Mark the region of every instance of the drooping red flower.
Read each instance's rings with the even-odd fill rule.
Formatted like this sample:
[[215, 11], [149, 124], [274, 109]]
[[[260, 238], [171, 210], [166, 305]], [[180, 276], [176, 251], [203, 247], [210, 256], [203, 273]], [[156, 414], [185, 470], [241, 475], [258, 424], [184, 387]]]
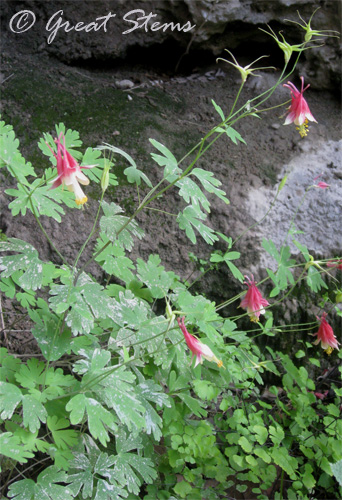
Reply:
[[312, 343], [318, 345], [321, 341], [321, 346], [324, 350], [328, 350], [328, 353], [330, 353], [332, 349], [339, 349], [338, 345], [339, 343], [336, 338], [334, 334], [333, 330], [326, 320], [327, 313], [324, 312], [321, 317], [322, 318], [317, 317], [318, 321], [320, 321], [320, 325], [317, 333], [313, 334], [317, 336], [317, 340]]
[[195, 368], [199, 364], [203, 363], [203, 357], [209, 361], [217, 363], [218, 367], [222, 367], [224, 363], [217, 358], [208, 346], [200, 341], [188, 332], [185, 326], [184, 321], [185, 317], [177, 318], [178, 324], [183, 334], [188, 347], [192, 353], [192, 360], [196, 356]]
[[326, 183], [322, 181], [321, 181], [315, 186], [322, 189], [326, 189], [327, 188], [331, 186]]
[[84, 193], [79, 183], [85, 185], [89, 185], [89, 179], [82, 173], [81, 169], [87, 169], [95, 167], [97, 165], [80, 166], [76, 160], [67, 150], [65, 146], [65, 137], [62, 131], [59, 136], [55, 141], [57, 145], [57, 155], [48, 144], [48, 146], [57, 161], [57, 170], [58, 176], [53, 182], [51, 189], [56, 188], [61, 185], [66, 186], [69, 191], [74, 191], [76, 199], [76, 205], [82, 205], [87, 202], [87, 197]]
[[[321, 188], [321, 189], [325, 189], [331, 186], [329, 185], [323, 181], [319, 181], [315, 186], [314, 184], [314, 187]], [[322, 173], [320, 174], [313, 179], [315, 181], [324, 174]]]
[[342, 270], [342, 259], [335, 259], [337, 260], [328, 261], [326, 265], [327, 265], [327, 267], [338, 269]]
[[241, 302], [239, 307], [246, 309], [251, 321], [255, 322], [259, 321], [260, 314], [265, 314], [265, 310], [264, 307], [268, 306], [269, 302], [263, 298], [254, 281], [252, 275], [252, 280], [247, 276], [244, 277], [248, 280], [244, 282], [248, 287], [247, 293]]
[[316, 397], [317, 398], [321, 400], [325, 399], [326, 397], [329, 393], [329, 391], [327, 390], [325, 391], [324, 392], [324, 393], [317, 392], [313, 392], [313, 393]]
[[308, 120], [318, 123], [317, 122], [310, 111], [309, 107], [303, 95], [304, 91], [311, 85], [308, 84], [304, 89], [304, 78], [302, 75], [301, 80], [302, 84], [301, 87], [301, 91], [299, 91], [292, 82], [288, 82], [282, 86], [289, 88], [291, 93], [292, 102], [289, 108], [289, 113], [285, 120], [284, 125], [287, 125], [293, 123], [298, 126], [299, 132], [302, 138], [307, 135], [308, 125], [307, 127]]

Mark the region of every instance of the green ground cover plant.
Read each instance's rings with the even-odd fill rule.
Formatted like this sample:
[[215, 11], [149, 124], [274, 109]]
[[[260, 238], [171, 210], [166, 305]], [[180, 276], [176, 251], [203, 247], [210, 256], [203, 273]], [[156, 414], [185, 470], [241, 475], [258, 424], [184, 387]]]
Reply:
[[[331, 317], [341, 316], [342, 291], [338, 277], [342, 267], [342, 255], [333, 255], [318, 261], [296, 237], [295, 216], [289, 221], [283, 244], [279, 249], [271, 239], [263, 241], [263, 249], [275, 260], [276, 270], [266, 269], [264, 281], [242, 273], [239, 268], [240, 252], [235, 250], [236, 239], [216, 231], [206, 221], [210, 208], [209, 194], [225, 204], [230, 203], [215, 174], [200, 167], [201, 159], [222, 136], [245, 146], [245, 140], [233, 126], [242, 119], [254, 119], [257, 125], [268, 108], [266, 103], [282, 84], [291, 91], [291, 100], [277, 106], [287, 106], [285, 124], [295, 124], [302, 139], [308, 134], [308, 121], [316, 122], [303, 95], [304, 79], [300, 91], [289, 80], [302, 52], [312, 48], [323, 33], [311, 28], [311, 20], [298, 25], [306, 32], [304, 42], [290, 46], [282, 35], [268, 32], [284, 53], [284, 67], [275, 86], [240, 106], [245, 80], [263, 68], [241, 67], [231, 53], [229, 62], [241, 73], [241, 87], [228, 114], [213, 100], [213, 112], [219, 122], [179, 161], [165, 145], [151, 138], [151, 159], [161, 175], [155, 186], [127, 152], [109, 143], [84, 149], [78, 131], [68, 129], [64, 123], [57, 124], [55, 136], [45, 132], [37, 145], [49, 166], [40, 178], [21, 154], [19, 142], [11, 125], [1, 122], [0, 165], [16, 180], [17, 188], [6, 190], [12, 215], [32, 213], [56, 256], [56, 261], [45, 262], [31, 243], [1, 235], [0, 247], [1, 293], [20, 304], [33, 325], [32, 332], [42, 355], [22, 358], [5, 347], [1, 347], [0, 420], [2, 431], [0, 441], [3, 497], [16, 500], [123, 499], [166, 500], [235, 498], [238, 493], [260, 500], [340, 498], [342, 479], [341, 421], [340, 416], [342, 391], [338, 377], [339, 343], [329, 323]], [[177, 214], [170, 214], [193, 244], [201, 237], [209, 246], [220, 240], [226, 245], [226, 252], [213, 251], [209, 262], [199, 261], [203, 275], [227, 266], [232, 278], [241, 284], [241, 293], [218, 305], [203, 295], [192, 293], [192, 283], [164, 267], [159, 256], [152, 253], [147, 260], [130, 258], [135, 241], [145, 237], [136, 217], [171, 189], [176, 189], [182, 201]], [[96, 218], [74, 262], [69, 262], [44, 227], [41, 216], [51, 217], [62, 224], [67, 211], [81, 209], [87, 201], [84, 185], [94, 181], [102, 188]], [[322, 308], [319, 316], [304, 324], [275, 325], [271, 308], [283, 302], [303, 284], [309, 290], [312, 303]], [[107, 197], [108, 187], [119, 189], [120, 179], [114, 174], [117, 162], [125, 163], [124, 180], [137, 188], [138, 203], [129, 214]], [[294, 336], [303, 332], [290, 353], [260, 346], [259, 337]], [[95, 261], [107, 277], [99, 283], [88, 269]], [[324, 180], [314, 179], [305, 192], [304, 198], [314, 189], [329, 189]], [[240, 307], [238, 315], [228, 318], [224, 309], [233, 304]], [[80, 258], [89, 246], [94, 250], [91, 259], [79, 266]], [[327, 369], [331, 381], [329, 391], [320, 389]], [[286, 176], [277, 187], [270, 212], [286, 182]], [[291, 256], [290, 241], [301, 251], [297, 259]], [[252, 320], [250, 329], [241, 327], [243, 318]], [[265, 379], [271, 376], [275, 383], [265, 390]], [[267, 297], [261, 292], [271, 283], [271, 290]], [[332, 368], [325, 369], [330, 358]]]

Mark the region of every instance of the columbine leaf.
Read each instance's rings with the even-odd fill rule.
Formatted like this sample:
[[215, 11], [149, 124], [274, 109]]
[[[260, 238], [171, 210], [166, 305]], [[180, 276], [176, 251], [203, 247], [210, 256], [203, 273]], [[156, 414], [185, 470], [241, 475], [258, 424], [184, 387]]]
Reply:
[[141, 429], [145, 427], [145, 420], [144, 416], [145, 410], [143, 406], [140, 402], [136, 393], [133, 383], [136, 380], [133, 374], [121, 368], [110, 374], [105, 379], [101, 381], [98, 387], [101, 386], [97, 391], [107, 406], [114, 409], [119, 419], [130, 429], [134, 428]]
[[320, 271], [312, 266], [311, 265], [308, 269], [307, 274], [307, 283], [311, 290], [316, 293], [320, 291], [323, 288], [329, 289], [326, 283], [322, 280]]
[[200, 205], [202, 205], [203, 209], [210, 213], [210, 204], [205, 195], [194, 181], [189, 177], [185, 177], [176, 182], [176, 186], [179, 187], [179, 195], [183, 197], [183, 198], [188, 204], [191, 199], [191, 203], [196, 212], [200, 212]]
[[242, 137], [233, 127], [229, 126], [227, 126], [225, 130], [225, 131], [227, 135], [232, 141], [236, 145], [238, 140], [239, 141], [245, 144], [246, 144], [245, 140]]
[[263, 247], [279, 264], [280, 260], [280, 255], [273, 241], [271, 240], [267, 240], [264, 238], [263, 237], [262, 244]]
[[144, 287], [142, 282], [135, 278], [128, 283], [127, 288], [127, 289], [132, 291], [135, 296], [149, 302], [153, 302], [153, 297], [149, 289], [145, 287]]
[[124, 248], [123, 249], [118, 240], [111, 244], [110, 241], [105, 234], [100, 234], [100, 238], [98, 238], [95, 253], [106, 244], [109, 244], [99, 255], [96, 260], [109, 275], [113, 275], [127, 283], [133, 280], [134, 276], [130, 269], [136, 269], [131, 259], [126, 256]]
[[215, 109], [219, 115], [223, 123], [224, 120], [225, 122], [225, 117], [222, 109], [213, 99], [211, 101]]
[[24, 387], [30, 389], [34, 388], [38, 385], [42, 384], [44, 379], [43, 372], [46, 365], [41, 361], [39, 361], [35, 358], [31, 358], [27, 360], [27, 365], [21, 365], [19, 372], [15, 374], [16, 380]]
[[131, 166], [132, 167], [128, 167], [123, 171], [126, 176], [129, 183], [134, 183], [138, 185], [140, 185], [142, 179], [149, 187], [153, 187], [151, 182], [148, 178], [142, 171], [135, 167]]
[[205, 417], [206, 417], [207, 413], [202, 407], [198, 399], [196, 399], [187, 394], [183, 393], [178, 393], [177, 395], [186, 405], [194, 415], [200, 418]]
[[1, 120], [0, 125], [0, 168], [6, 166], [9, 173], [23, 184], [28, 184], [26, 177], [31, 176], [37, 177], [31, 163], [26, 162], [19, 151], [19, 141], [15, 136], [12, 126], [6, 125]]
[[28, 451], [26, 447], [21, 444], [19, 437], [14, 435], [10, 432], [0, 433], [0, 447], [1, 455], [8, 457], [21, 463], [26, 463], [28, 458], [29, 459], [35, 455], [30, 451]]
[[41, 423], [46, 423], [47, 412], [45, 408], [40, 401], [39, 401], [34, 397], [30, 395], [25, 395], [22, 400], [23, 402], [23, 425], [29, 428], [30, 432], [36, 432], [40, 427]]
[[108, 365], [111, 358], [110, 352], [106, 350], [98, 348], [93, 349], [84, 349], [82, 352], [82, 358], [80, 359], [74, 364], [73, 369], [76, 373], [84, 375], [85, 373], [92, 372], [92, 376], [96, 374]]
[[12, 278], [2, 278], [0, 281], [0, 289], [6, 296], [7, 297], [13, 299], [16, 293], [16, 290], [15, 283]]
[[[147, 435], [153, 433], [154, 438], [159, 441], [162, 435], [162, 429], [163, 423], [161, 418], [155, 409], [150, 403], [151, 401], [159, 406], [159, 407], [166, 406], [170, 407], [171, 405], [169, 398], [162, 390], [160, 386], [151, 380], [145, 380], [138, 385], [136, 391], [139, 396], [140, 401], [146, 410], [145, 414], [146, 428]], [[130, 451], [126, 449], [125, 451]]]
[[5, 426], [6, 430], [14, 434], [19, 439], [20, 443], [24, 445], [25, 449], [29, 451], [35, 451], [37, 450], [42, 451], [46, 451], [51, 445], [45, 441], [38, 439], [38, 431], [32, 433], [27, 429], [24, 428], [20, 425], [16, 423], [12, 420], [6, 421]]
[[76, 430], [69, 428], [70, 424], [69, 420], [65, 418], [60, 418], [55, 415], [47, 418], [47, 425], [50, 430], [52, 434], [53, 439], [57, 447], [62, 450], [65, 450], [74, 446], [78, 443], [79, 434]]
[[66, 324], [71, 328], [73, 335], [77, 335], [83, 333], [90, 333], [94, 326], [94, 319], [84, 299], [80, 295], [80, 301], [72, 306], [72, 307], [66, 318]]
[[74, 336], [80, 333], [90, 333], [94, 325], [94, 318], [107, 318], [112, 308], [112, 300], [105, 292], [102, 286], [92, 281], [84, 272], [78, 279], [78, 286], [68, 285], [55, 285], [51, 287], [50, 292], [51, 296], [49, 300], [51, 308], [58, 314], [70, 309], [66, 317], [66, 323], [71, 329]]
[[17, 500], [71, 500], [74, 498], [71, 491], [67, 486], [56, 484], [57, 483], [64, 483], [68, 482], [68, 475], [54, 466], [50, 466], [43, 470], [39, 475], [36, 483], [30, 479], [25, 479], [10, 485], [8, 496]]
[[[71, 129], [66, 130], [64, 123], [60, 123], [55, 126], [56, 130], [56, 137], [59, 137], [60, 133], [63, 132], [65, 142], [65, 146], [68, 151], [73, 157], [79, 161], [83, 153], [73, 148], [78, 148], [82, 146], [82, 142], [79, 138], [79, 132]], [[51, 151], [48, 147], [46, 143], [50, 144], [50, 147], [56, 151], [56, 145], [52, 136], [48, 133], [44, 133], [38, 144], [38, 146], [45, 155], [49, 157], [53, 164], [56, 165], [56, 160]]]
[[113, 300], [113, 305], [112, 309], [109, 313], [114, 322], [120, 326], [134, 329], [138, 329], [147, 319], [149, 312], [145, 302], [134, 296], [134, 295], [129, 289], [124, 292], [119, 292], [119, 300], [117, 301]]
[[[82, 499], [92, 498], [100, 500], [117, 499], [126, 498], [129, 494], [118, 485], [116, 479], [113, 468], [115, 461], [115, 457], [109, 456], [105, 453], [92, 449], [90, 454], [76, 453], [70, 465], [70, 472], [68, 476], [69, 487], [73, 493], [74, 497], [80, 498], [79, 494], [82, 490]], [[94, 477], [97, 479], [96, 491], [95, 498], [93, 497]], [[107, 478], [106, 480], [97, 478]]]
[[177, 277], [173, 272], [165, 272], [164, 267], [159, 265], [161, 261], [159, 255], [150, 255], [147, 263], [138, 257], [137, 262], [137, 269], [138, 275], [142, 282], [146, 284], [151, 293], [154, 298], [162, 298], [166, 296], [169, 290], [175, 282]]
[[[157, 475], [154, 465], [151, 459], [142, 457], [132, 453], [127, 453], [120, 451], [116, 457], [112, 457], [115, 459], [114, 464], [114, 476], [120, 484], [127, 487], [128, 491], [138, 495], [140, 490], [140, 487], [143, 481], [148, 484], [153, 483], [153, 480], [156, 479]], [[123, 443], [124, 439], [124, 433], [121, 431], [120, 442], [121, 440], [120, 446], [121, 450], [131, 448]], [[142, 481], [140, 478], [136, 473], [137, 473], [142, 477]]]
[[11, 418], [16, 408], [22, 400], [22, 394], [20, 390], [16, 385], [4, 382], [0, 382], [0, 418], [4, 420]]
[[14, 273], [19, 270], [25, 271], [23, 275], [19, 278], [18, 283], [22, 288], [35, 290], [41, 287], [43, 276], [43, 262], [39, 259], [37, 250], [30, 244], [15, 238], [9, 238], [8, 241], [0, 243], [0, 252], [7, 251], [17, 253], [14, 255], [0, 257], [0, 269], [4, 278], [10, 277]]
[[227, 204], [229, 204], [229, 200], [225, 196], [226, 193], [222, 190], [217, 188], [222, 184], [219, 180], [215, 178], [213, 173], [199, 168], [192, 169], [191, 175], [195, 175], [201, 183], [205, 190], [209, 192], [214, 194], [222, 200]]
[[75, 453], [74, 459], [70, 462], [70, 468], [73, 472], [75, 470], [78, 472], [69, 473], [68, 477], [68, 481], [70, 481], [69, 487], [73, 494], [75, 499], [82, 490], [82, 499], [91, 498], [93, 495], [93, 469], [92, 464], [89, 459], [85, 454], [81, 453]]
[[[37, 179], [34, 183], [27, 187], [17, 184], [18, 189], [9, 189], [4, 192], [16, 198], [8, 205], [15, 217], [20, 211], [22, 215], [26, 215], [27, 208], [31, 211], [35, 210], [38, 215], [45, 215], [54, 218], [57, 222], [61, 222], [61, 214], [64, 215], [64, 210], [58, 203], [63, 201], [70, 206], [70, 203], [65, 200], [71, 197], [70, 191], [56, 190], [51, 191], [49, 186], [38, 186], [42, 183], [41, 179]], [[31, 204], [33, 205], [34, 209], [32, 208]]]
[[178, 167], [178, 162], [174, 156], [164, 145], [153, 139], [149, 139], [152, 145], [162, 153], [162, 156], [155, 153], [151, 153], [151, 157], [161, 166], [164, 166], [164, 178], [171, 182], [175, 180], [176, 176], [183, 171]]
[[278, 270], [274, 273], [267, 269], [269, 275], [276, 286], [271, 292], [270, 296], [272, 297], [278, 294], [280, 290], [286, 289], [288, 282], [293, 285], [295, 282], [293, 276], [291, 272], [291, 268], [296, 262], [295, 260], [290, 258], [291, 252], [289, 246], [282, 246], [280, 253], [279, 253], [272, 240], [263, 239], [262, 244], [263, 248], [277, 261], [278, 265]]
[[93, 398], [86, 397], [84, 394], [78, 394], [71, 399], [66, 406], [66, 410], [70, 412], [70, 420], [73, 426], [79, 423], [83, 420], [85, 412], [87, 417], [89, 430], [92, 436], [100, 441], [104, 447], [110, 439], [106, 427], [114, 431], [116, 430], [116, 424], [113, 415], [101, 405], [98, 401]]
[[[134, 242], [133, 237], [140, 239], [144, 236], [144, 232], [139, 227], [136, 221], [132, 220], [130, 222], [129, 217], [121, 215], [117, 215], [119, 211], [118, 208], [122, 211], [122, 209], [113, 203], [109, 204], [103, 201], [102, 207], [105, 215], [101, 217], [100, 222], [101, 231], [102, 230], [111, 242], [116, 240], [129, 251], [132, 250]], [[122, 231], [121, 229], [125, 224], [126, 226]]]
[[[122, 328], [118, 331], [115, 342], [119, 346], [127, 346], [133, 344], [136, 356], [141, 355], [141, 351], [146, 349], [150, 353], [154, 353], [159, 345], [160, 347], [162, 342], [164, 346], [165, 344], [162, 338], [162, 334], [166, 334], [166, 328], [165, 319], [162, 315], [161, 317], [154, 317], [150, 320], [142, 323], [136, 331], [128, 328]], [[159, 361], [162, 359], [159, 354], [155, 358], [155, 363], [159, 365]]]
[[0, 381], [7, 382], [15, 384], [15, 373], [20, 369], [21, 361], [13, 355], [9, 354], [6, 348], [0, 348]]
[[66, 393], [66, 388], [68, 388], [71, 390], [76, 390], [79, 386], [79, 382], [71, 375], [65, 374], [61, 368], [53, 369], [55, 368], [49, 368], [46, 373], [46, 377], [45, 381], [47, 388], [43, 391], [43, 396], [49, 399], [54, 399], [55, 396], [59, 396]]
[[124, 490], [116, 485], [102, 479], [99, 479], [97, 485], [96, 494], [94, 500], [106, 500], [114, 498], [117, 500], [119, 500], [128, 496], [127, 490]]
[[32, 333], [38, 344], [45, 358], [51, 361], [56, 361], [62, 357], [66, 352], [70, 352], [71, 348], [70, 344], [71, 340], [71, 333], [69, 329], [65, 328], [62, 333], [56, 334], [57, 329], [60, 328], [58, 318], [49, 311], [41, 317], [36, 310], [29, 310], [29, 315], [34, 322], [36, 323], [32, 330]]
[[300, 243], [300, 242], [293, 238], [293, 240], [292, 240], [295, 245], [301, 252], [306, 262], [309, 262], [310, 260], [310, 255], [307, 247], [306, 246], [306, 245]]
[[342, 459], [337, 462], [333, 464], [334, 463], [330, 463], [331, 470], [341, 487], [342, 485]]
[[200, 221], [207, 219], [204, 213], [196, 211], [192, 206], [188, 206], [181, 212], [178, 214], [177, 221], [181, 229], [185, 230], [186, 234], [192, 243], [195, 244], [196, 242], [196, 238], [195, 233], [193, 228], [195, 228], [206, 242], [211, 245], [216, 241], [218, 241], [218, 238], [213, 230], [207, 226], [206, 226]]

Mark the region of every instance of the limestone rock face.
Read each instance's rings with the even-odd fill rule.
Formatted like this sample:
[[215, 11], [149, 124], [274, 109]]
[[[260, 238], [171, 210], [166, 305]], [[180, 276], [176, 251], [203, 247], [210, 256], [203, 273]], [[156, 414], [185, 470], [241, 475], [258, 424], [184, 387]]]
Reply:
[[[300, 43], [304, 35], [304, 29], [284, 19], [304, 23], [298, 18], [297, 9], [307, 23], [315, 9], [322, 7], [313, 15], [312, 28], [320, 30], [339, 30], [341, 23], [341, 3], [335, 0], [328, 0], [323, 3], [315, 0], [260, 0], [256, 1], [246, 0], [143, 0], [107, 0], [74, 2], [66, 1], [16, 1], [2, 1], [0, 9], [3, 27], [12, 42], [19, 43], [23, 51], [45, 51], [70, 64], [81, 61], [104, 62], [117, 65], [123, 59], [139, 60], [139, 55], [144, 51], [146, 59], [150, 48], [159, 48], [159, 56], [167, 60], [175, 53], [181, 55], [187, 52], [190, 67], [192, 54], [196, 51], [197, 57], [201, 50], [213, 55], [212, 62], [226, 49], [237, 51], [251, 61], [263, 54], [271, 54], [275, 65], [281, 67], [283, 63], [283, 54], [274, 41], [257, 28], [267, 29], [269, 23], [276, 32], [282, 31], [290, 44]], [[305, 51], [299, 70], [305, 77], [309, 77], [316, 89], [339, 88], [341, 80], [341, 47], [339, 38], [327, 38], [323, 49]], [[36, 21], [32, 29], [20, 34], [13, 33], [8, 27], [13, 14], [26, 9], [34, 13]], [[151, 57], [150, 61], [156, 68], [159, 62]], [[85, 29], [90, 23], [94, 23], [91, 28]]]

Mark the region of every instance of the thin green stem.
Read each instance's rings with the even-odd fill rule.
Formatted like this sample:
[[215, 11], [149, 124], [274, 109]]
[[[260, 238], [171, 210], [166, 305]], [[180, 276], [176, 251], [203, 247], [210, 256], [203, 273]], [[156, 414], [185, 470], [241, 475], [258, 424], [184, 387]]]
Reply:
[[[82, 246], [75, 260], [73, 267], [73, 272], [76, 270], [78, 262], [84, 250], [95, 232], [95, 231], [100, 213], [102, 207], [102, 203], [104, 196], [105, 192], [103, 191], [102, 191], [98, 209], [95, 218], [91, 231], [88, 237]], [[74, 282], [74, 286], [76, 285], [77, 281], [76, 277], [75, 276]]]
[[233, 104], [230, 112], [229, 113], [227, 120], [228, 121], [233, 114], [233, 112], [235, 108], [240, 95], [243, 88], [245, 82], [242, 82], [240, 85], [239, 89], [237, 93]]

